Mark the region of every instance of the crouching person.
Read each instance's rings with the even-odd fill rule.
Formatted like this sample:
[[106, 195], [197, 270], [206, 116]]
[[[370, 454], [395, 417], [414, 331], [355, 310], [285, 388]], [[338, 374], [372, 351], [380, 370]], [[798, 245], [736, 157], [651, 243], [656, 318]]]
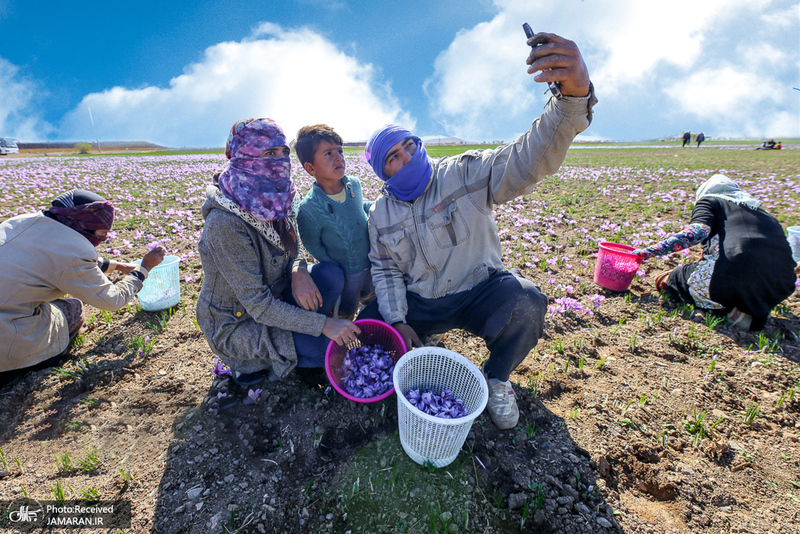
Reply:
[[299, 242], [292, 210], [295, 188], [290, 175], [289, 149], [283, 132], [272, 120], [264, 118], [238, 121], [231, 130], [226, 147], [226, 156], [231, 160], [228, 169], [214, 177], [214, 183], [207, 188], [207, 198], [202, 208], [205, 225], [198, 246], [204, 270], [203, 282], [196, 309], [198, 323], [214, 353], [231, 368], [234, 382], [245, 387], [255, 386], [267, 376], [275, 380], [284, 378], [296, 367], [305, 383], [320, 383], [324, 381], [324, 354], [331, 339], [342, 345], [354, 341], [360, 330], [353, 322], [330, 317], [345, 281], [340, 267], [330, 263], [315, 264], [308, 268]]
[[502, 264], [502, 250], [492, 212], [494, 206], [530, 193], [543, 177], [558, 170], [575, 135], [589, 126], [594, 98], [586, 67], [575, 43], [552, 34], [536, 34], [528, 44], [547, 43], [532, 50], [528, 59], [529, 72], [543, 71], [535, 80], [560, 82], [561, 96], [551, 98], [544, 113], [534, 121], [529, 131], [510, 144], [493, 150], [473, 151], [431, 162], [420, 139], [404, 128], [392, 125], [374, 132], [367, 145], [367, 155], [372, 168], [385, 185], [369, 216], [371, 274], [378, 299], [366, 307], [358, 317], [383, 319], [394, 326], [410, 346], [421, 344], [421, 338], [459, 328], [483, 338], [491, 354], [482, 368], [491, 389], [487, 409], [494, 423], [503, 430], [516, 426], [520, 415], [509, 376], [537, 343], [542, 334], [548, 301], [536, 285], [512, 269], [507, 271]]
[[[36, 365], [55, 365], [68, 354], [70, 342], [79, 332], [84, 322], [84, 302], [100, 309], [114, 311], [126, 305], [142, 287], [150, 269], [160, 264], [165, 254], [163, 247], [158, 247], [146, 254], [140, 265], [110, 261], [100, 258], [95, 247], [106, 240], [114, 219], [114, 206], [101, 196], [84, 190], [73, 190], [56, 197], [46, 211], [16, 216], [0, 224], [0, 372], [26, 368]], [[114, 285], [105, 275], [115, 270], [127, 275]], [[67, 293], [75, 298], [64, 298]]]

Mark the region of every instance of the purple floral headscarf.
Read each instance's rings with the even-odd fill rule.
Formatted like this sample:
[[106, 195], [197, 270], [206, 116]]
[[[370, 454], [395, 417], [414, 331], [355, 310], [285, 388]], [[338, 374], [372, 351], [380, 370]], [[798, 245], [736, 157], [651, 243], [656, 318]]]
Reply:
[[230, 160], [229, 168], [221, 174], [218, 181], [221, 192], [243, 210], [251, 214], [258, 221], [274, 221], [286, 218], [290, 213], [293, 200], [296, 192], [290, 176], [290, 157], [268, 158], [259, 156], [268, 149], [288, 145], [283, 131], [275, 122], [268, 118], [250, 119], [235, 122], [232, 128], [226, 144], [226, 155]]

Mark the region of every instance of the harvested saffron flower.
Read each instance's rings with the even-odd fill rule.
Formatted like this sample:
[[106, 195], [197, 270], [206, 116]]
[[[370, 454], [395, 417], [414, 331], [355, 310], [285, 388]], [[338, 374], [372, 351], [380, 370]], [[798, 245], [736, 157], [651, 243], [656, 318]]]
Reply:
[[366, 399], [379, 396], [390, 390], [393, 386], [392, 374], [394, 369], [395, 362], [391, 355], [380, 345], [364, 345], [347, 351], [342, 366], [342, 374], [341, 383], [344, 390], [350, 395], [354, 397]]
[[443, 418], [454, 419], [467, 416], [467, 411], [463, 404], [463, 400], [455, 398], [452, 391], [446, 389], [442, 391], [441, 395], [436, 394], [429, 388], [409, 390], [405, 395], [408, 401], [418, 409], [429, 415]]

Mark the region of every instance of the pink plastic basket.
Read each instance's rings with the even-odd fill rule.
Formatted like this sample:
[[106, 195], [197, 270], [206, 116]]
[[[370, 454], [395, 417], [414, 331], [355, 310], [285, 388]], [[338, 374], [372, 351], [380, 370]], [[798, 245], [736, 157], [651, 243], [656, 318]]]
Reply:
[[393, 387], [379, 396], [365, 399], [355, 397], [347, 393], [341, 384], [342, 368], [346, 353], [350, 349], [368, 345], [381, 345], [392, 357], [396, 363], [406, 352], [406, 345], [401, 335], [390, 325], [381, 321], [370, 319], [355, 320], [361, 331], [356, 342], [346, 346], [341, 346], [332, 340], [329, 344], [325, 356], [325, 367], [327, 375], [335, 390], [348, 399], [360, 403], [370, 403], [380, 401], [392, 395], [395, 391]]
[[628, 289], [642, 262], [638, 256], [630, 253], [636, 247], [608, 242], [600, 242], [598, 256], [594, 274], [594, 282], [603, 287], [613, 291], [622, 292]]

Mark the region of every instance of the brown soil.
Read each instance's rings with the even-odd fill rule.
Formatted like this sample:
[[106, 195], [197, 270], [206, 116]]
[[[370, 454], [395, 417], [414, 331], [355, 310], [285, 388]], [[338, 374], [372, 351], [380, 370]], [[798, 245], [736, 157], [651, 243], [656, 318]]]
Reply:
[[[218, 392], [244, 400], [247, 394], [211, 373], [213, 357], [193, 318], [199, 282], [183, 284], [183, 303], [168, 311], [148, 314], [131, 306], [111, 315], [94, 310], [83, 341], [63, 368], [27, 372], [0, 390], [0, 441], [6, 464], [0, 480], [0, 498], [51, 499], [58, 480], [68, 484], [67, 498], [95, 488], [104, 499], [130, 499], [134, 505], [131, 532], [185, 533], [252, 532], [453, 532], [800, 533], [800, 387], [798, 381], [800, 302], [795, 294], [769, 322], [763, 334], [780, 342], [755, 351], [758, 336], [719, 324], [709, 329], [703, 316], [662, 301], [649, 282], [636, 280], [627, 294], [596, 290], [607, 297], [594, 316], [551, 316], [545, 337], [512, 377], [521, 409], [520, 426], [510, 431], [497, 431], [485, 413], [478, 418], [457, 461], [444, 469], [431, 469], [411, 463], [398, 443], [396, 397], [374, 404], [356, 404], [329, 390], [305, 386], [293, 375], [283, 382], [265, 383], [258, 402], [220, 411]], [[439, 342], [478, 363], [487, 355], [482, 340], [455, 330]], [[549, 291], [548, 277], [534, 266], [522, 272]], [[556, 283], [571, 284], [576, 273], [554, 265]], [[151, 336], [155, 345], [145, 354], [134, 347], [137, 336]], [[202, 274], [196, 257], [183, 264], [181, 276]], [[94, 451], [100, 460], [92, 470], [75, 467]], [[555, 236], [566, 256], [587, 253]], [[70, 455], [72, 470], [55, 459]], [[745, 414], [757, 406], [759, 414], [748, 422]], [[188, 252], [194, 245], [188, 241], [175, 245]], [[590, 280], [592, 263], [581, 274]]]

